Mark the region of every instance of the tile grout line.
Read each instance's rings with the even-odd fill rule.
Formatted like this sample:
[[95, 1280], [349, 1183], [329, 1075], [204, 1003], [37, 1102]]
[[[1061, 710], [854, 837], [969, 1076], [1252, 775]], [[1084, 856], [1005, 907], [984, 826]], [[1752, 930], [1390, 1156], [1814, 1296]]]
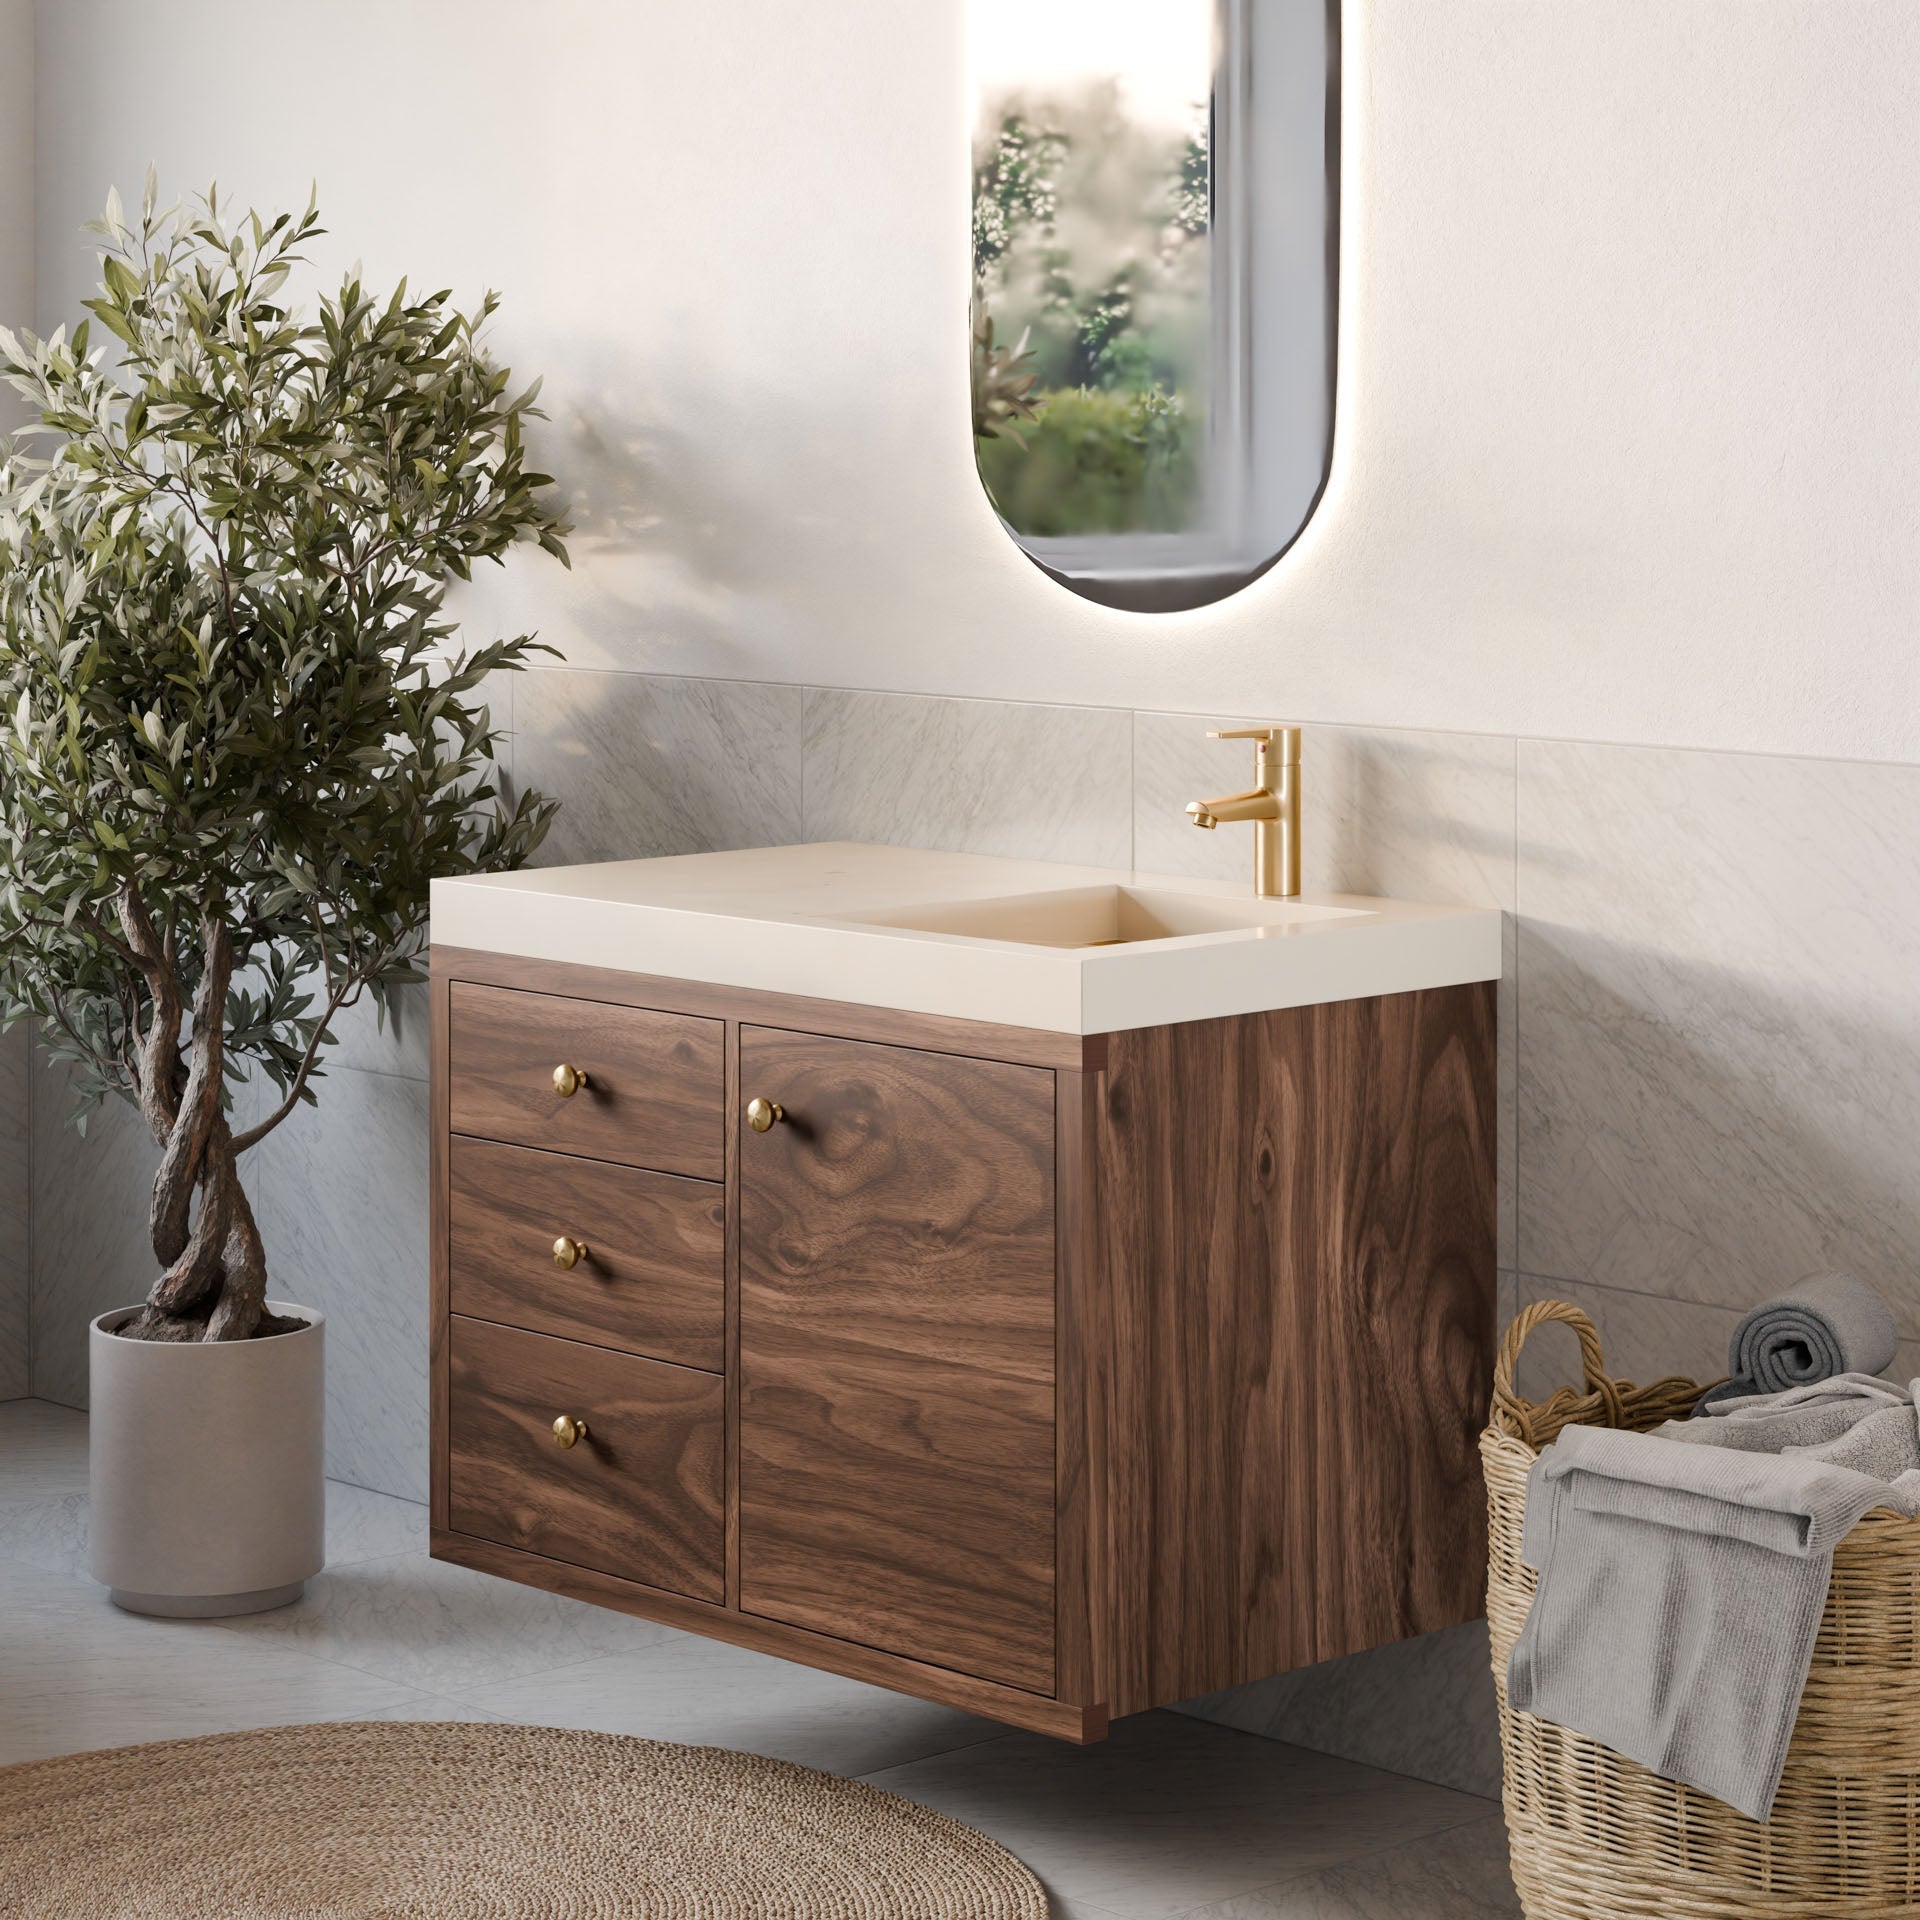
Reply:
[[1138, 875], [1138, 853], [1137, 838], [1139, 811], [1138, 778], [1138, 749], [1139, 709], [1128, 709], [1129, 772], [1127, 790], [1128, 867], [1131, 873]]
[[[1508, 728], [1439, 727], [1408, 722], [1378, 722], [1360, 718], [1312, 718], [1300, 713], [1297, 724], [1324, 730], [1486, 740], [1511, 739], [1555, 747], [1777, 761], [1905, 771], [1920, 771], [1920, 759], [1847, 756], [1762, 747], [1700, 745], [1683, 742], [1560, 734], [1520, 734]], [[589, 674], [604, 677], [792, 689], [811, 686], [820, 691], [897, 699], [1094, 712], [1137, 711], [1157, 716], [1201, 716], [1212, 709], [1204, 705], [1131, 708], [1109, 701], [1031, 698], [1017, 699], [999, 695], [931, 691], [882, 686], [785, 681], [761, 675], [670, 673], [643, 667], [577, 665], [565, 662], [525, 669], [531, 675]]]
[[[478, 1701], [463, 1699], [460, 1694], [445, 1686], [403, 1679], [328, 1653], [319, 1652], [301, 1644], [276, 1644], [281, 1636], [270, 1631], [262, 1632], [218, 1618], [192, 1623], [292, 1657], [334, 1667], [414, 1692], [429, 1693], [457, 1704], [481, 1707]], [[496, 1675], [483, 1684], [502, 1684], [549, 1677], [612, 1656], [598, 1654], [581, 1660], [569, 1661], [523, 1673]], [[383, 1561], [418, 1558], [412, 1551], [341, 1564], [367, 1566]], [[240, 1618], [264, 1618], [269, 1616], [240, 1616]]]
[[[1737, 1318], [1747, 1310], [1743, 1307], [1719, 1302], [1697, 1300], [1670, 1294], [1653, 1293], [1641, 1288], [1627, 1287], [1617, 1283], [1592, 1280], [1569, 1275], [1547, 1273], [1516, 1266], [1512, 1271], [1516, 1280], [1539, 1281], [1554, 1285], [1582, 1288], [1609, 1295], [1650, 1301], [1658, 1304], [1693, 1309], [1705, 1312], [1729, 1314]], [[1903, 1334], [1901, 1338], [1917, 1337]]]
[[840, 1776], [870, 1783], [877, 1782], [884, 1774], [930, 1762], [997, 1741], [1019, 1730], [1003, 1727], [970, 1739], [964, 1739], [951, 1746], [943, 1746], [915, 1756], [913, 1759], [890, 1762], [887, 1766], [874, 1768], [858, 1774]]
[[809, 750], [809, 707], [814, 690], [811, 684], [803, 683], [799, 689], [801, 702], [799, 820], [800, 843], [807, 844], [810, 839], [809, 769], [811, 756]]

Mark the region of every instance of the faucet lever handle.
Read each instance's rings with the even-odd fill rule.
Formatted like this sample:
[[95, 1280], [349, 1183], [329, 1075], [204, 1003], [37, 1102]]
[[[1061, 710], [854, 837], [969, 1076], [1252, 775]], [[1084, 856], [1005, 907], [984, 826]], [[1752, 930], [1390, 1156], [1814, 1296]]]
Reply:
[[1301, 729], [1296, 725], [1273, 725], [1241, 729], [1208, 730], [1207, 738], [1223, 740], [1249, 739], [1281, 747], [1281, 764], [1296, 764], [1299, 760]]

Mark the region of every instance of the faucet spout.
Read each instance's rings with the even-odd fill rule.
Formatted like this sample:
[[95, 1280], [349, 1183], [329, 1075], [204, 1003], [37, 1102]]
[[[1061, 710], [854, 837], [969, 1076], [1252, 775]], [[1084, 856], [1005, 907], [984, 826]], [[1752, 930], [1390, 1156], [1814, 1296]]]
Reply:
[[1272, 822], [1281, 819], [1280, 800], [1273, 790], [1262, 787], [1215, 799], [1190, 803], [1186, 810], [1197, 826], [1212, 828], [1221, 823]]

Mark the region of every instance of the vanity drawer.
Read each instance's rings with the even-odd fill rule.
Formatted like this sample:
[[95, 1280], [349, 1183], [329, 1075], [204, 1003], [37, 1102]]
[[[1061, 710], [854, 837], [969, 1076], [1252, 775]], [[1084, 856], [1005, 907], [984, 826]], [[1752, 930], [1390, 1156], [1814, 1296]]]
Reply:
[[[453, 1530], [709, 1602], [724, 1601], [724, 1381], [720, 1376], [454, 1315], [450, 1321], [449, 1516]], [[561, 1414], [586, 1422], [587, 1433], [569, 1448], [557, 1444], [553, 1422]]]
[[[453, 1312], [567, 1338], [612, 1346], [691, 1368], [724, 1370], [724, 1188], [714, 1183], [457, 1136], [450, 1143], [450, 1299]], [[575, 1265], [556, 1266], [554, 1245], [563, 1236], [575, 1243]]]
[[[712, 1180], [724, 1178], [724, 1027], [721, 1021], [455, 981], [451, 988], [450, 1090], [452, 1132]], [[555, 1074], [564, 1067], [585, 1076], [570, 1097], [557, 1090]]]

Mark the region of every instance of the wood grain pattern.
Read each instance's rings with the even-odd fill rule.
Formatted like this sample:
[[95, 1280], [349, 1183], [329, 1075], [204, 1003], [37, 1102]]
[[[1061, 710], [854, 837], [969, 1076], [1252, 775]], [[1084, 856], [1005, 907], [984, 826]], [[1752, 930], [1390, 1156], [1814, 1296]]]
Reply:
[[947, 1705], [1078, 1745], [1104, 1739], [1109, 1724], [1104, 1709], [1070, 1704], [852, 1643], [690, 1599], [629, 1579], [543, 1557], [456, 1532], [436, 1529], [431, 1536], [431, 1556], [591, 1603], [608, 1606], [688, 1631]]
[[745, 1611], [1037, 1692], [1054, 1691], [1054, 1125], [1052, 1076], [1036, 1069], [749, 1027], [741, 1036], [741, 1092], [779, 1101], [787, 1121], [741, 1141], [741, 1606]]
[[[713, 1180], [725, 1174], [723, 1028], [715, 1021], [578, 999], [456, 982], [451, 986], [451, 1128], [458, 1133]], [[590, 1083], [568, 1099], [555, 1094], [551, 1074], [562, 1062], [587, 1071]]]
[[[450, 1337], [449, 1526], [463, 1533], [632, 1578], [714, 1603], [724, 1599], [724, 1383], [719, 1376], [455, 1315]], [[564, 1451], [554, 1441], [551, 1422], [562, 1412], [587, 1420], [589, 1437]]]
[[432, 950], [434, 973], [455, 980], [800, 1031], [1051, 1068], [1094, 1071], [1104, 1062], [1106, 1035], [1077, 1035], [985, 1022], [492, 953], [441, 945]]
[[[1075, 1740], [1100, 1737], [1108, 1718], [1471, 1618], [1481, 1606], [1484, 1512], [1472, 1443], [1489, 1390], [1494, 1268], [1494, 988], [1489, 984], [1079, 1040], [443, 950], [435, 952], [432, 1370], [436, 1554]], [[501, 1075], [537, 1060], [540, 1105], [555, 1108], [540, 1007], [552, 1004], [579, 1029], [687, 1034], [707, 1130], [671, 1129], [725, 1188], [663, 1178], [657, 1115], [623, 1106], [616, 1150], [574, 1146], [592, 1161], [460, 1138], [465, 1065]], [[523, 1281], [505, 1250], [516, 1217], [590, 1202], [600, 1180], [655, 1198], [673, 1219], [632, 1235], [673, 1272], [673, 1327], [644, 1337], [725, 1369], [724, 1378], [452, 1314], [474, 1300], [530, 1326], [554, 1270], [537, 1262]], [[633, 1420], [620, 1473], [552, 1446], [551, 1414], [584, 1383]], [[751, 1093], [781, 1100], [790, 1123], [755, 1136], [738, 1119]], [[642, 1374], [595, 1377], [592, 1358]], [[706, 1195], [699, 1219], [668, 1199]]]
[[1057, 1695], [1064, 1700], [1092, 1703], [1102, 1701], [1112, 1600], [1107, 1577], [1111, 1560], [1106, 1548], [1106, 1460], [1091, 1440], [1105, 1431], [1096, 1409], [1105, 1378], [1098, 1364], [1104, 1321], [1089, 1163], [1102, 1077], [1065, 1072], [1056, 1074], [1056, 1265], [1055, 1288], [1056, 1415], [1056, 1607]]
[[1105, 1456], [1113, 1602], [1102, 1692], [1117, 1715], [1466, 1620], [1481, 1611], [1485, 1516], [1473, 1445], [1489, 1393], [1494, 1311], [1494, 991], [1485, 984], [1113, 1035], [1096, 1138], [1093, 1207], [1104, 1296], [1100, 1391], [1086, 1405], [1089, 1459]]
[[[732, 1119], [726, 1129], [725, 1358], [727, 1388], [726, 1405], [726, 1541], [727, 1605], [737, 1609], [739, 1602], [739, 1459], [740, 1381], [739, 1358], [739, 1179], [740, 1145], [744, 1129]], [[726, 1113], [737, 1117], [743, 1105], [740, 1089], [740, 1027], [730, 1020], [726, 1028]]]
[[430, 1065], [429, 1113], [430, 1151], [429, 1194], [429, 1468], [430, 1520], [435, 1527], [448, 1525], [449, 1253], [450, 1231], [450, 987], [446, 979], [436, 976], [429, 983], [429, 1043]]
[[[458, 1136], [451, 1143], [450, 1307], [455, 1313], [615, 1348], [718, 1373], [725, 1367], [724, 1305], [725, 1204], [721, 1185]], [[561, 1233], [586, 1244], [590, 1253], [570, 1270], [554, 1266], [551, 1249]]]

